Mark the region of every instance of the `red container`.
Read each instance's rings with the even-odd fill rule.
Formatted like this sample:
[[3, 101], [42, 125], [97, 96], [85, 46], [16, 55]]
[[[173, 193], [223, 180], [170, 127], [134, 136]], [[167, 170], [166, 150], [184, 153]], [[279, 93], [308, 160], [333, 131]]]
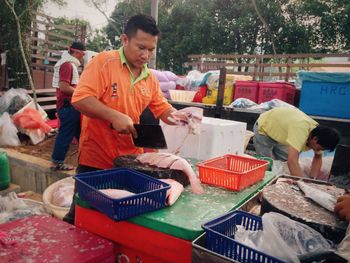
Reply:
[[116, 242], [115, 251], [117, 259], [117, 262], [140, 262], [144, 263], [171, 262], [177, 262], [190, 263], [192, 260], [192, 245], [190, 241], [185, 240], [160, 232], [126, 221], [114, 221], [98, 211], [89, 209], [76, 205], [75, 224], [77, 226]]
[[252, 101], [257, 103], [258, 102], [259, 82], [255, 81], [237, 81], [235, 82], [234, 91], [234, 100], [236, 100], [238, 98], [246, 98]]
[[194, 97], [192, 102], [195, 102], [202, 103], [203, 96], [204, 97], [205, 97], [207, 93], [207, 85], [203, 85], [198, 88], [197, 92]]
[[56, 219], [50, 216], [36, 216], [28, 217], [10, 222], [0, 225], [0, 232], [4, 233], [8, 237], [16, 243], [6, 245], [0, 241], [0, 262], [55, 262], [74, 263], [78, 262], [85, 263], [111, 263], [115, 262], [114, 244], [110, 241], [64, 222]]
[[232, 190], [239, 191], [244, 189], [254, 184], [260, 180], [264, 177], [268, 161], [260, 160], [254, 159], [256, 158], [251, 158], [233, 155], [225, 155], [223, 156], [208, 160], [197, 164], [198, 169], [199, 173], [199, 178], [202, 183], [213, 185], [225, 188]]
[[289, 83], [283, 82], [259, 82], [259, 91], [258, 102], [259, 104], [263, 102], [269, 101], [273, 99], [279, 99], [288, 103], [294, 105], [294, 99], [296, 90], [294, 85]]

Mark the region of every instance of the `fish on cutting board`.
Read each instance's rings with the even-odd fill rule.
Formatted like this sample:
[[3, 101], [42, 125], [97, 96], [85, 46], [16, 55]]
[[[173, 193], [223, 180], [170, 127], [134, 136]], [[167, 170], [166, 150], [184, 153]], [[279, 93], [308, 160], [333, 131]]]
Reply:
[[135, 159], [142, 163], [152, 165], [159, 167], [163, 168], [167, 168], [175, 170], [179, 170], [184, 172], [188, 178], [193, 192], [196, 194], [203, 194], [204, 191], [201, 185], [200, 181], [190, 165], [185, 159], [170, 153], [160, 153], [155, 152], [151, 153], [147, 153], [141, 154]]
[[114, 189], [108, 188], [110, 189], [104, 189], [98, 190], [101, 192], [106, 195], [110, 197], [110, 198], [117, 199], [128, 197], [133, 195], [136, 194], [129, 191], [120, 189]]
[[159, 179], [162, 181], [169, 184], [171, 187], [168, 191], [167, 189], [166, 200], [166, 204], [169, 206], [173, 205], [177, 200], [181, 194], [184, 190], [184, 189], [183, 185], [175, 180], [171, 179]]
[[309, 198], [321, 206], [332, 212], [334, 211], [334, 207], [336, 203], [336, 197], [328, 193], [315, 188], [300, 180], [296, 182], [298, 186], [304, 193], [307, 198]]

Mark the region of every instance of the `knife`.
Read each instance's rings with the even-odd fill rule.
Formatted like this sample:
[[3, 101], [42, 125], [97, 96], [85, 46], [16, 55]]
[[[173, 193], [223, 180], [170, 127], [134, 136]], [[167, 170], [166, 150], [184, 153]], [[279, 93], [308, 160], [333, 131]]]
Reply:
[[160, 125], [152, 124], [134, 124], [134, 125], [136, 132], [137, 130], [138, 138], [133, 138], [134, 145], [138, 147], [142, 147], [156, 149], [167, 149], [167, 145], [164, 134]]

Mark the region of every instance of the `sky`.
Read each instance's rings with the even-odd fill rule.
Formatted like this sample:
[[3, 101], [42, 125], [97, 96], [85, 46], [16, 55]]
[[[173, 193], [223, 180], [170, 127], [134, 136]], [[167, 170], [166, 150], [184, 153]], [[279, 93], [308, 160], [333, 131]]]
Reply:
[[[88, 6], [83, 0], [67, 0], [67, 5], [64, 7], [60, 7], [50, 1], [44, 5], [43, 12], [48, 15], [54, 17], [62, 17], [64, 16], [70, 18], [78, 18], [86, 20], [90, 22], [92, 29], [98, 29], [103, 27], [107, 25], [107, 21], [103, 14], [93, 7]], [[116, 4], [118, 0], [106, 0], [106, 5], [101, 7], [109, 17], [113, 11]]]

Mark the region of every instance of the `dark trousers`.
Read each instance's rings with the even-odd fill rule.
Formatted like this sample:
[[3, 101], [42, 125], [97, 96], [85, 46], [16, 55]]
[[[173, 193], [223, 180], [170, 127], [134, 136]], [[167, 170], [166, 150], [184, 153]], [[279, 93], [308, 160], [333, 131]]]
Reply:
[[79, 140], [81, 128], [80, 125], [80, 114], [71, 104], [67, 104], [62, 108], [58, 110], [58, 116], [60, 123], [59, 131], [56, 138], [54, 147], [52, 155], [52, 161], [55, 163], [63, 163], [67, 153], [70, 145], [74, 137]]
[[[75, 203], [76, 187], [76, 183], [75, 185], [74, 192], [71, 206], [69, 212], [64, 216], [63, 221], [68, 222], [66, 223], [74, 224], [75, 218], [75, 209], [76, 201]], [[78, 165], [77, 169], [76, 170], [76, 174], [80, 174], [94, 171], [101, 170], [101, 169], [93, 167], [81, 165]]]

